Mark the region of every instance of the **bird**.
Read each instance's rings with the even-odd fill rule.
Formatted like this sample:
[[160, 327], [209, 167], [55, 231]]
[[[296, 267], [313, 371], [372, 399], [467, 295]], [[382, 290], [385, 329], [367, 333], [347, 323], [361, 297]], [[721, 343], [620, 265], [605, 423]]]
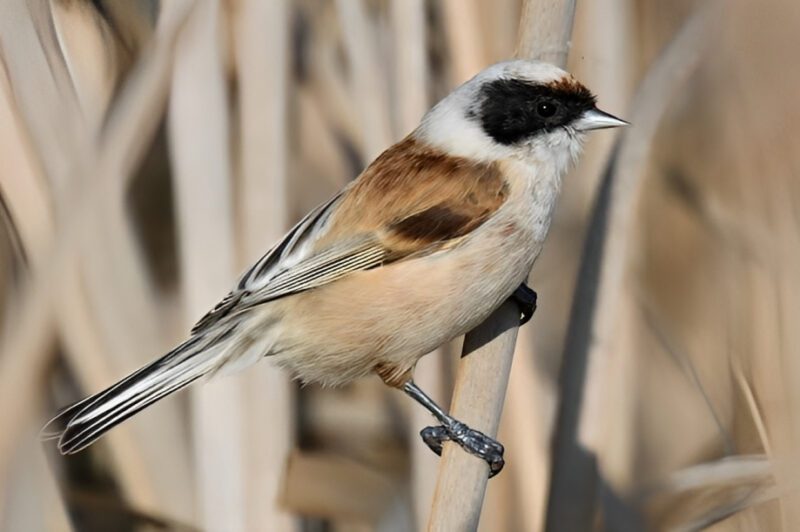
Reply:
[[623, 126], [629, 123], [597, 108], [594, 94], [569, 73], [553, 65], [533, 60], [512, 60], [492, 65], [455, 89], [428, 111], [414, 131], [379, 155], [355, 180], [310, 212], [240, 277], [232, 290], [194, 326], [185, 342], [113, 385], [60, 411], [42, 430], [44, 439], [56, 439], [59, 452], [69, 455], [85, 449], [113, 427], [157, 401], [199, 380], [231, 373], [267, 359], [303, 382], [337, 387], [376, 373], [387, 385], [403, 391], [431, 412], [441, 425], [422, 430], [422, 438], [437, 454], [448, 439], [488, 462], [491, 476], [504, 467], [502, 444], [446, 414], [413, 380], [414, 366], [422, 356], [477, 326], [510, 297], [520, 304], [521, 323], [529, 319], [536, 305], [536, 293], [524, 284], [546, 238], [565, 174], [578, 158], [588, 131]]

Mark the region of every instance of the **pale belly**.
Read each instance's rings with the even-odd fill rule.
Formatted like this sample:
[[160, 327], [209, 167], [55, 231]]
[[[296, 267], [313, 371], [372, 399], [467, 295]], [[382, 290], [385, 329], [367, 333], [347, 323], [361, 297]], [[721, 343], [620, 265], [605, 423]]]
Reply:
[[277, 318], [271, 359], [287, 369], [302, 381], [338, 385], [372, 373], [378, 366], [388, 367], [397, 374], [412, 369], [420, 357], [479, 324], [525, 280], [541, 247], [543, 237], [523, 225], [529, 217], [507, 214], [490, 221], [457, 247], [429, 256], [405, 261], [368, 271], [356, 273], [324, 287], [278, 301], [273, 311], [283, 318]]

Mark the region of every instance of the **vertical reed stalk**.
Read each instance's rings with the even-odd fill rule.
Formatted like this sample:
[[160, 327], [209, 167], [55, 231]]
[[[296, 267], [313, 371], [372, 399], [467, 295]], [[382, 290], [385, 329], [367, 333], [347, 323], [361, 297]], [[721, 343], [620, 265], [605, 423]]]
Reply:
[[[518, 329], [519, 311], [515, 303], [509, 301], [505, 303], [481, 325], [467, 334], [457, 376], [456, 385], [450, 410], [451, 414], [474, 428], [492, 436], [496, 435], [503, 404]], [[429, 530], [477, 530], [488, 477], [488, 466], [481, 460], [465, 452], [453, 443], [446, 443], [443, 451], [430, 519], [428, 524]], [[519, 32], [518, 56], [534, 59], [551, 56], [552, 51], [558, 51], [556, 57], [564, 67], [574, 12], [574, 1], [544, 1], [528, 0], [525, 4]]]
[[[290, 3], [286, 0], [239, 0], [234, 3], [232, 18], [232, 38], [238, 81], [238, 186], [236, 197], [238, 232], [243, 236], [239, 243], [240, 266], [244, 267], [257, 259], [283, 234], [290, 219], [287, 171], [288, 143], [287, 117], [290, 49]], [[244, 378], [246, 382], [246, 440], [242, 449], [246, 465], [246, 525], [248, 530], [293, 530], [298, 524], [292, 517], [278, 507], [278, 491], [295, 438], [295, 415], [294, 386], [287, 375], [269, 363], [263, 363], [250, 368]]]
[[[219, 0], [201, 0], [180, 37], [173, 73], [168, 125], [178, 218], [182, 289], [187, 317], [190, 323], [197, 319], [227, 292], [235, 273], [230, 156], [228, 102], [223, 66], [221, 6]], [[214, 380], [191, 390], [197, 486], [202, 528], [209, 530], [245, 531], [244, 492], [245, 468], [241, 451], [243, 447], [244, 399], [240, 383], [234, 378]]]

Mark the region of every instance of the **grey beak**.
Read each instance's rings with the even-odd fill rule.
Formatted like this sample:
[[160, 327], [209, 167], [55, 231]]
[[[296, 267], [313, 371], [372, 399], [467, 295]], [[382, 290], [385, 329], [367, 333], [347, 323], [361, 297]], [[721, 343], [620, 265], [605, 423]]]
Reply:
[[622, 120], [596, 108], [594, 108], [585, 112], [574, 124], [575, 129], [582, 131], [587, 131], [600, 129], [620, 127], [630, 125], [627, 121]]

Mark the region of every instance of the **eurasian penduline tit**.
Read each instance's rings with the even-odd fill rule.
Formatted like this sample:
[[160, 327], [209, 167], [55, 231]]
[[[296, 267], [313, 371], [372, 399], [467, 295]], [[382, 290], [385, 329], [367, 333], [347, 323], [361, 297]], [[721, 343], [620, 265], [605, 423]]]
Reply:
[[243, 274], [233, 290], [197, 323], [186, 342], [110, 387], [63, 410], [43, 429], [44, 437], [58, 438], [58, 449], [65, 454], [79, 452], [120, 422], [162, 398], [202, 378], [244, 368], [266, 357], [302, 381], [337, 386], [376, 372], [390, 386], [401, 389], [431, 411], [443, 426], [422, 431], [427, 443], [437, 451], [443, 440], [452, 440], [489, 462], [491, 475], [502, 469], [502, 445], [450, 417], [414, 384], [412, 377], [418, 358], [478, 325], [512, 294], [525, 304], [524, 318], [531, 314], [536, 295], [523, 284], [543, 246], [565, 173], [579, 155], [586, 131], [625, 125], [623, 121], [597, 109], [594, 95], [565, 71], [546, 63], [518, 60], [493, 65], [456, 89], [428, 112], [417, 129], [376, 158], [358, 178], [302, 219], [284, 238]]

